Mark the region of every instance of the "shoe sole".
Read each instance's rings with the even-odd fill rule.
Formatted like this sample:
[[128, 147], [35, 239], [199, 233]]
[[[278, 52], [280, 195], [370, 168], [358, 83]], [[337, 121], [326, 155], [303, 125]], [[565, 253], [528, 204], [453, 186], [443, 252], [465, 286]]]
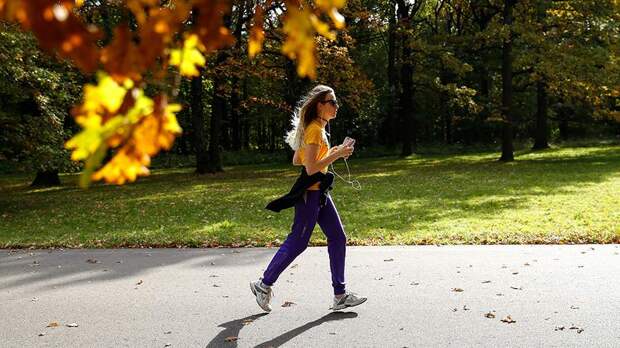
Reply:
[[332, 311], [336, 311], [348, 308], [357, 306], [362, 304], [366, 302], [367, 300], [367, 298], [366, 298], [358, 303], [351, 305], [344, 305], [341, 307], [336, 307], [338, 308], [332, 307], [331, 309]]
[[250, 288], [256, 299], [256, 301], [260, 308], [267, 312], [270, 312], [271, 310], [271, 309], [263, 307], [259, 302], [258, 298], [256, 295], [256, 291], [255, 286], [253, 282], [250, 282]]

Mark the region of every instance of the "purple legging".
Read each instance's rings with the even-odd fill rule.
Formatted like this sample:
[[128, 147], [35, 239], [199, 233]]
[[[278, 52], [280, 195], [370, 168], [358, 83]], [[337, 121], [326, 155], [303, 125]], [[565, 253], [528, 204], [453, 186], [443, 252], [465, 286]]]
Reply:
[[314, 228], [317, 222], [327, 238], [333, 290], [335, 295], [343, 294], [345, 290], [344, 271], [345, 264], [346, 244], [347, 239], [339, 215], [329, 193], [324, 207], [319, 206], [320, 190], [307, 190], [305, 199], [300, 199], [295, 206], [295, 215], [292, 230], [271, 261], [263, 275], [263, 283], [267, 285], [273, 285], [280, 275], [292, 261], [306, 249]]

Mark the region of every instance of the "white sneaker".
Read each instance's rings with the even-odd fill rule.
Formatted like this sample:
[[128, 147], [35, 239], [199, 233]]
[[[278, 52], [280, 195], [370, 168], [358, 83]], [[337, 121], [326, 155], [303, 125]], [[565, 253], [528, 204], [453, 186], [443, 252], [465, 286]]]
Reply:
[[344, 295], [339, 299], [334, 297], [333, 305], [330, 309], [334, 311], [343, 309], [349, 307], [353, 307], [362, 304], [368, 299], [364, 297], [359, 297], [354, 293], [346, 291]]
[[270, 312], [272, 309], [270, 305], [271, 298], [273, 297], [273, 292], [271, 287], [262, 286], [262, 278], [257, 281], [250, 282], [250, 287], [252, 292], [255, 296], [258, 304], [264, 311]]

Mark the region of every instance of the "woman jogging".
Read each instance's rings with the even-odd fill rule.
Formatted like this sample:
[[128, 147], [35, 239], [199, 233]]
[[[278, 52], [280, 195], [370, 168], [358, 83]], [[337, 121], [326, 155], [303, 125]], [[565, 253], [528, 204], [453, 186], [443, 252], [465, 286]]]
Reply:
[[338, 310], [364, 303], [366, 299], [346, 290], [344, 277], [346, 246], [346, 236], [339, 215], [326, 187], [332, 183], [326, 180], [328, 173], [333, 181], [333, 175], [327, 172], [328, 166], [339, 158], [346, 158], [353, 153], [352, 143], [346, 142], [341, 145], [330, 148], [325, 129], [328, 122], [335, 117], [339, 106], [332, 88], [323, 85], [319, 85], [314, 88], [299, 102], [294, 114], [292, 123], [294, 128], [287, 134], [286, 140], [295, 152], [293, 159], [293, 165], [303, 165], [302, 174], [288, 195], [271, 203], [276, 209], [269, 208], [277, 211], [294, 203], [295, 213], [292, 230], [271, 261], [261, 278], [257, 281], [251, 282], [250, 286], [258, 304], [265, 311], [271, 311], [270, 301], [273, 296], [272, 286], [284, 270], [290, 265], [292, 261], [306, 249], [314, 228], [317, 222], [327, 238], [334, 298], [331, 310]]

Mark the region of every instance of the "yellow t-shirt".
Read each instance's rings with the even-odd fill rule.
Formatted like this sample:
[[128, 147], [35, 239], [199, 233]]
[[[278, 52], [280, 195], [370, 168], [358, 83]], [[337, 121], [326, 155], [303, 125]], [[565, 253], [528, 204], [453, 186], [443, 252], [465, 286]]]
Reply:
[[[305, 128], [304, 133], [304, 144], [314, 144], [319, 145], [319, 150], [316, 159], [317, 161], [323, 159], [327, 154], [329, 149], [329, 145], [326, 140], [324, 133], [324, 129], [318, 121], [314, 120]], [[305, 156], [303, 146], [299, 151], [299, 158], [303, 164], [305, 161]], [[308, 190], [319, 190], [319, 181], [308, 188]], [[326, 166], [320, 171], [327, 174], [328, 166]]]

